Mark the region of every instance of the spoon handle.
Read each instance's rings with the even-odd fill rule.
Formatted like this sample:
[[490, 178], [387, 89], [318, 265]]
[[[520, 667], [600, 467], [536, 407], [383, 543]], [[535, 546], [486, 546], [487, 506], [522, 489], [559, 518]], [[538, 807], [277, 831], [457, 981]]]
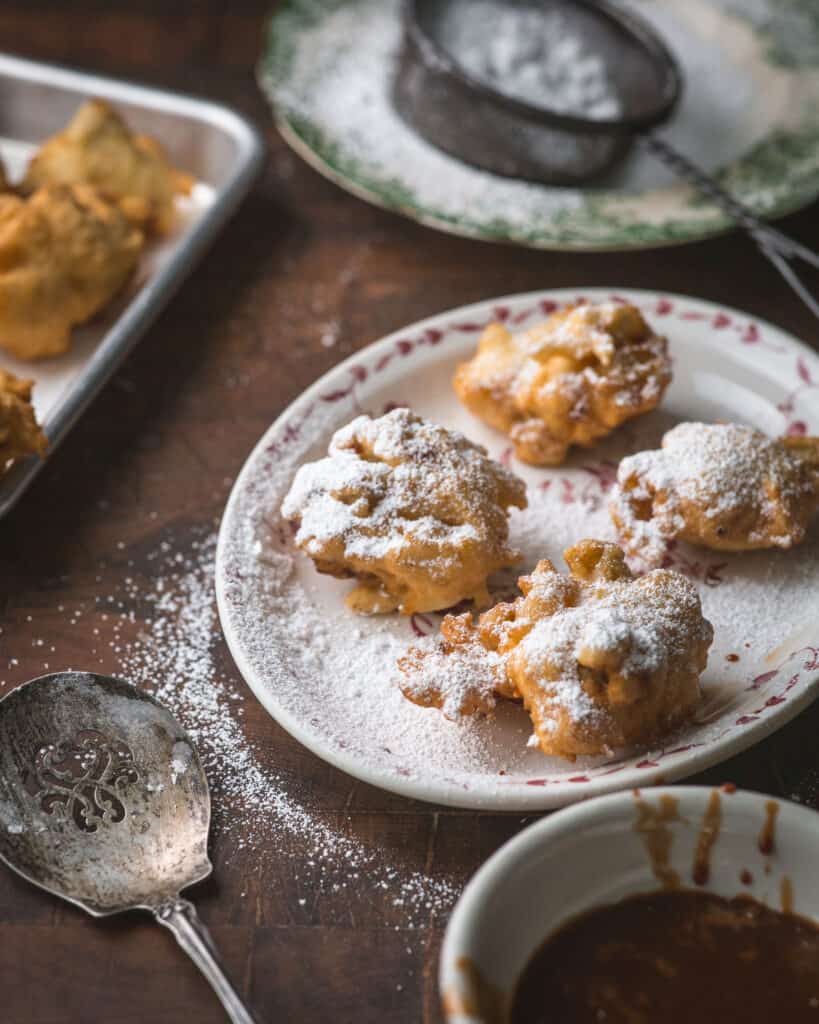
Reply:
[[216, 992], [233, 1024], [257, 1024], [256, 1020], [247, 1009], [224, 972], [210, 933], [199, 917], [194, 905], [188, 900], [178, 897], [153, 909], [156, 920], [171, 931], [180, 947], [187, 953]]

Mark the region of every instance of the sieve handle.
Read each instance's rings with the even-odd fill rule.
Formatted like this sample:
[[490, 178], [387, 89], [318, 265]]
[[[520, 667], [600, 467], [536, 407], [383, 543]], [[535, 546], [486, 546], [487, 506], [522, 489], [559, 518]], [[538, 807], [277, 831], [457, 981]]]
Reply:
[[759, 219], [750, 208], [740, 202], [720, 185], [717, 181], [666, 141], [653, 134], [642, 136], [642, 143], [662, 162], [680, 177], [687, 181], [728, 215], [742, 228], [750, 234], [763, 254], [773, 265], [792, 289], [812, 312], [819, 319], [819, 301], [807, 288], [788, 261], [801, 259], [815, 268], [819, 268], [819, 254]]

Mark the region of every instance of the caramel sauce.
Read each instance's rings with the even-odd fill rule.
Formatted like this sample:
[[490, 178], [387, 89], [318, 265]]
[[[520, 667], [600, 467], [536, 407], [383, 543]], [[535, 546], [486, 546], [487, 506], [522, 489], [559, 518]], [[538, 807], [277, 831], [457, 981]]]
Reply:
[[726, 655], [726, 661], [734, 663], [740, 661], [740, 656], [735, 653], [730, 653]]
[[[673, 837], [670, 823], [680, 820], [677, 801], [671, 794], [662, 794], [656, 806], [639, 797], [639, 790], [634, 791], [637, 816], [634, 827], [643, 840], [655, 876], [665, 889], [677, 889], [680, 884], [679, 874], [670, 866]], [[708, 804], [703, 818], [692, 867], [692, 878], [697, 885], [704, 885], [709, 879], [711, 851], [718, 836], [721, 823], [721, 799], [719, 790], [713, 789], [710, 795]], [[736, 788], [727, 783], [722, 789], [730, 793]]]
[[743, 885], [748, 886], [753, 885], [753, 876], [751, 872], [745, 867], [740, 874], [740, 880]]
[[639, 895], [610, 906], [600, 907], [569, 922], [542, 945], [523, 972], [512, 1000], [510, 1024], [583, 1024], [600, 1021], [610, 1024], [770, 1024], [771, 1020], [799, 1024], [819, 1021], [819, 928], [811, 921], [765, 907], [746, 895], [730, 900], [697, 890], [678, 890]]
[[775, 827], [776, 817], [779, 810], [779, 806], [777, 802], [773, 800], [768, 800], [765, 805], [766, 811], [766, 818], [760, 833], [758, 840], [758, 846], [761, 852], [766, 855], [773, 854], [775, 847]]
[[713, 790], [710, 795], [698, 839], [692, 870], [692, 878], [696, 885], [706, 885], [710, 875], [710, 860], [712, 848], [718, 836], [721, 823], [721, 807], [720, 794], [718, 790]]
[[680, 880], [678, 874], [670, 865], [670, 858], [673, 835], [669, 823], [679, 820], [677, 799], [669, 794], [662, 794], [656, 806], [640, 798], [638, 790], [634, 790], [637, 810], [637, 818], [634, 825], [635, 830], [639, 833], [645, 845], [655, 877], [667, 889], [679, 888]]
[[501, 991], [490, 984], [485, 978], [479, 967], [469, 957], [459, 957], [455, 964], [462, 975], [462, 986], [458, 989], [450, 989], [444, 992], [442, 998], [444, 1012], [447, 1018], [474, 1018], [486, 1024], [503, 1024], [507, 1019], [505, 1011], [506, 999]]

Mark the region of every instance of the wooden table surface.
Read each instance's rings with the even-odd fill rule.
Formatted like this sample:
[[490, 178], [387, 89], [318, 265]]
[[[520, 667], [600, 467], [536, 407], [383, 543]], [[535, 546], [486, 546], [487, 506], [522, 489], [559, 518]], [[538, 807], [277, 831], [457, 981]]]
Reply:
[[[653, 252], [601, 255], [541, 253], [445, 237], [347, 196], [306, 167], [278, 140], [252, 77], [266, 8], [265, 0], [221, 2], [138, 0], [118, 5], [95, 0], [7, 0], [0, 10], [0, 50], [74, 65], [179, 89], [233, 104], [260, 125], [271, 147], [262, 178], [234, 220], [0, 529], [0, 692], [49, 668], [86, 665], [103, 609], [95, 599], [120, 587], [127, 576], [148, 589], [158, 569], [148, 555], [163, 541], [182, 548], [219, 516], [231, 483], [261, 432], [302, 389], [341, 358], [402, 325], [461, 303], [537, 288], [606, 284], [683, 292], [735, 305], [813, 342], [818, 326], [745, 239], [737, 236]], [[243, 850], [238, 832], [220, 826], [213, 835], [214, 877], [193, 892], [236, 980], [264, 1021], [440, 1022], [435, 968], [446, 915], [429, 912], [410, 930], [391, 893], [368, 878], [311, 892], [299, 837]], [[99, 923], [0, 870], [0, 1019], [6, 1024], [175, 1024], [182, 1019], [212, 1024], [225, 1019], [207, 987], [167, 935], [138, 916]], [[264, 765], [281, 773], [290, 791], [330, 824], [379, 849], [400, 869], [462, 882], [504, 841], [521, 829], [522, 818], [440, 809], [394, 797], [354, 781], [321, 763], [287, 736], [247, 693], [244, 727]], [[815, 801], [819, 704], [753, 750], [699, 778]], [[817, 206], [784, 221], [786, 229], [819, 248]], [[103, 644], [93, 663], [101, 672], [117, 669], [117, 652]], [[216, 662], [244, 688], [220, 640]], [[320, 336], [337, 323], [337, 343], [324, 348]], [[230, 821], [231, 807], [219, 807], [216, 821]], [[134, 599], [135, 630], [145, 611]]]

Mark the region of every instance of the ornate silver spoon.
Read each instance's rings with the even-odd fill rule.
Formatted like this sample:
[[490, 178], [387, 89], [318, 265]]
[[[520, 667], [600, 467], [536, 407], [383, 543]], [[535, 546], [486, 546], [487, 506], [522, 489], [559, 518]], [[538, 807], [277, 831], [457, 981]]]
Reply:
[[0, 858], [27, 880], [81, 907], [95, 917], [136, 909], [147, 910], [172, 933], [215, 990], [234, 1024], [255, 1024], [224, 972], [211, 939], [192, 903], [179, 897], [181, 890], [207, 877], [213, 869], [206, 852], [211, 809], [207, 780], [193, 744], [171, 714], [150, 697], [121, 680], [85, 672], [61, 672], [40, 677], [11, 692], [0, 703]]

